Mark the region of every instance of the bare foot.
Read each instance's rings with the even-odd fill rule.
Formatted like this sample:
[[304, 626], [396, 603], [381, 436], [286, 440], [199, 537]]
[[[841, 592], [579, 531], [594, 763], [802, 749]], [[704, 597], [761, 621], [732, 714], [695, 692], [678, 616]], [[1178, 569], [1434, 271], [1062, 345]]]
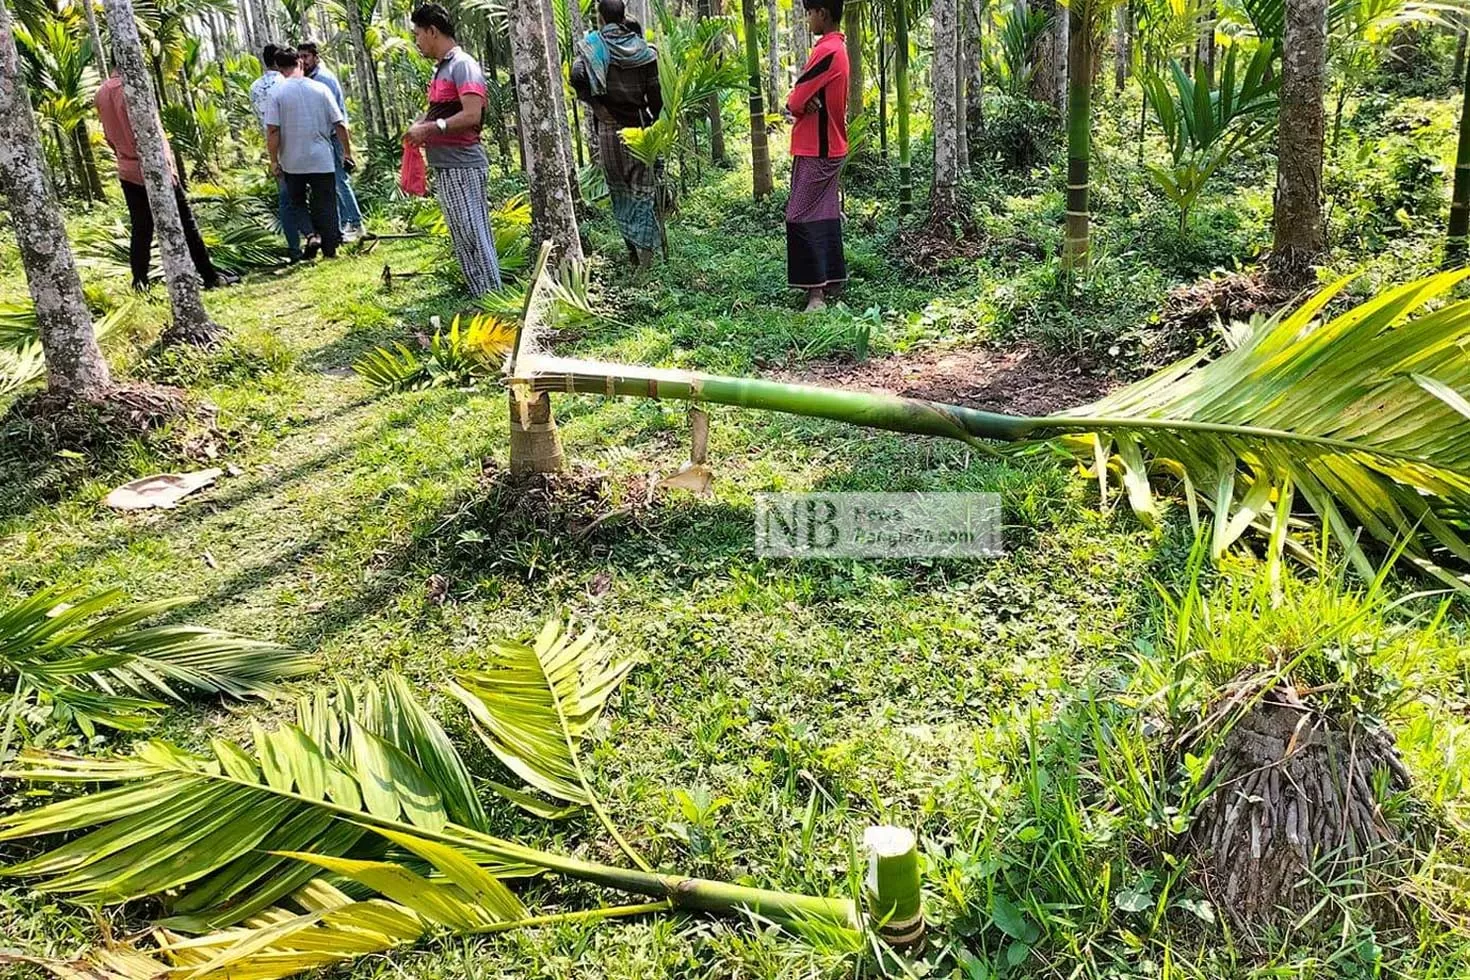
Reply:
[[816, 312], [826, 309], [826, 304], [823, 290], [819, 289], [808, 290], [807, 301], [804, 312]]

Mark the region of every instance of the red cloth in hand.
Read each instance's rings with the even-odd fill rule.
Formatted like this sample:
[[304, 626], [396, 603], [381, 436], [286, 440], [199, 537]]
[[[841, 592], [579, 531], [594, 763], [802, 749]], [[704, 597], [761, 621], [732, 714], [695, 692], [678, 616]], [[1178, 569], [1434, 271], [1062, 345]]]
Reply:
[[399, 185], [403, 192], [410, 195], [423, 197], [428, 195], [427, 170], [422, 152], [419, 147], [404, 143]]

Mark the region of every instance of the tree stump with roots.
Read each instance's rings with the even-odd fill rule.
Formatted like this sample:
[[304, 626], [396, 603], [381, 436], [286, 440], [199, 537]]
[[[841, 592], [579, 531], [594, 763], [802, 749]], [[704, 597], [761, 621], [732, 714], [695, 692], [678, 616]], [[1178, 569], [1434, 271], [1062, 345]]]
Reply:
[[510, 471], [513, 477], [534, 474], [558, 474], [566, 471], [566, 464], [548, 393], [543, 392], [532, 395], [524, 402], [515, 390], [509, 391], [510, 444]]
[[1226, 915], [1238, 921], [1275, 919], [1278, 915], [1302, 915], [1320, 900], [1322, 891], [1311, 884], [1331, 880], [1334, 869], [1377, 866], [1401, 853], [1401, 831], [1385, 817], [1380, 801], [1409, 788], [1410, 778], [1387, 732], [1358, 723], [1345, 724], [1304, 700], [1291, 683], [1245, 679], [1237, 682], [1205, 728], [1225, 720], [1253, 700], [1217, 746], [1204, 779], [1217, 783], [1184, 841], [1204, 873], [1204, 888]]

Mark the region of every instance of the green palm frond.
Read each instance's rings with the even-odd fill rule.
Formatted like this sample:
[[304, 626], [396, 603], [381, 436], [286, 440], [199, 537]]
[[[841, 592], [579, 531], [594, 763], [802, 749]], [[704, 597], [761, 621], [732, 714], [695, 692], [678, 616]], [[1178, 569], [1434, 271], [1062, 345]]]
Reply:
[[1148, 518], [1157, 510], [1149, 479], [1159, 475], [1181, 485], [1193, 519], [1204, 509], [1215, 514], [1217, 554], [1252, 529], [1265, 533], [1274, 562], [1301, 521], [1298, 505], [1322, 522], [1369, 579], [1374, 568], [1362, 545], [1370, 541], [1459, 589], [1470, 589], [1470, 417], [1463, 412], [1470, 389], [1470, 300], [1449, 300], [1450, 291], [1470, 273], [1459, 269], [1392, 288], [1328, 320], [1321, 313], [1345, 283], [1326, 288], [1290, 315], [1262, 323], [1235, 349], [1207, 364], [1197, 355], [1091, 405], [1045, 417], [1012, 416], [926, 401], [813, 386], [537, 356], [517, 363], [518, 380], [536, 390], [682, 399], [815, 416], [914, 434], [1019, 442], [1053, 438], [1085, 465], [1101, 459], [1100, 472], [1116, 471], [1138, 513]]
[[33, 340], [18, 346], [10, 346], [0, 345], [0, 396], [8, 395], [32, 383], [40, 380], [45, 374], [44, 352], [38, 340]]
[[273, 696], [279, 692], [274, 681], [311, 672], [315, 665], [302, 654], [283, 647], [201, 627], [178, 625], [147, 626], [142, 624], [192, 600], [181, 598], [134, 604], [116, 609], [124, 595], [116, 589], [90, 594], [84, 589], [52, 586], [0, 610], [0, 685], [15, 691], [17, 701], [36, 699], [51, 709], [53, 720], [73, 721], [90, 735], [98, 725], [127, 730], [139, 729], [161, 705], [157, 699], [181, 701], [180, 689], [244, 698]]
[[370, 351], [352, 365], [353, 371], [377, 388], [400, 391], [414, 388], [428, 382], [428, 370], [425, 360], [401, 342], [396, 342], [390, 347], [379, 347]]
[[[172, 976], [272, 979], [417, 940], [428, 931], [485, 932], [531, 924], [680, 908], [735, 913], [749, 911], [780, 922], [817, 921], [850, 928], [856, 919], [852, 903], [599, 864], [534, 849], [458, 823], [456, 807], [472, 797], [467, 769], [446, 735], [398, 676], [390, 675], [381, 685], [312, 694], [299, 703], [295, 722], [269, 731], [254, 727], [252, 749], [218, 738], [202, 756], [156, 740], [139, 745], [129, 755], [97, 758], [26, 750], [0, 778], [107, 787], [0, 818], [0, 842], [64, 835], [65, 842], [0, 871], [40, 891], [90, 905], [154, 896], [168, 914], [155, 933], [162, 945], [155, 957], [130, 947], [101, 951], [90, 961], [105, 977], [159, 976], [147, 963], [164, 965]], [[541, 786], [585, 788], [583, 781], [545, 782], [594, 721], [628, 668], [589, 635], [569, 640], [553, 625], [533, 648], [505, 644], [484, 671], [461, 674], [461, 691], [495, 722], [495, 740], [505, 740]], [[660, 900], [653, 904], [530, 917], [500, 879], [555, 872]], [[382, 899], [351, 901], [331, 880], [379, 893]], [[208, 933], [187, 940], [177, 933]]]
[[[533, 644], [501, 643], [492, 647], [485, 670], [458, 673], [449, 689], [467, 708], [481, 738], [502, 763], [531, 787], [563, 803], [592, 808], [635, 863], [646, 869], [646, 864], [623, 839], [604, 812], [583, 770], [580, 747], [601, 715], [609, 699], [634, 665], [634, 661], [614, 659], [611, 644], [600, 640], [592, 629], [574, 637], [555, 620], [548, 620]], [[513, 802], [542, 817], [565, 813], [527, 793], [497, 784], [495, 788]]]

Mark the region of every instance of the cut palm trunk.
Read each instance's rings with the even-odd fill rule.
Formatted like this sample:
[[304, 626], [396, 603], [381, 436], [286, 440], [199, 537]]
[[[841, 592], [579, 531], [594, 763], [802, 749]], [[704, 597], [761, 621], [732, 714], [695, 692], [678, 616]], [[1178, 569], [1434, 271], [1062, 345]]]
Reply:
[[518, 476], [533, 474], [555, 474], [565, 472], [566, 466], [562, 446], [548, 395], [542, 392], [523, 401], [514, 390], [508, 394], [510, 423], [509, 454], [511, 474]]
[[874, 428], [972, 441], [1055, 439], [1085, 465], [1093, 465], [1105, 491], [1113, 472], [1139, 517], [1151, 522], [1159, 516], [1149, 477], [1168, 476], [1180, 482], [1194, 523], [1202, 510], [1214, 513], [1213, 552], [1221, 554], [1252, 528], [1269, 536], [1271, 561], [1278, 561], [1291, 531], [1301, 526], [1292, 508], [1297, 500], [1317, 515], [1364, 575], [1375, 573], [1358, 541], [1371, 538], [1388, 550], [1403, 544], [1403, 558], [1460, 589], [1470, 587], [1466, 519], [1470, 506], [1470, 365], [1461, 348], [1470, 340], [1470, 301], [1460, 300], [1425, 313], [1425, 305], [1446, 296], [1469, 272], [1445, 272], [1386, 291], [1338, 317], [1319, 323], [1321, 310], [1347, 283], [1329, 286], [1289, 315], [1257, 324], [1238, 346], [1206, 364], [1199, 354], [1088, 406], [1042, 417], [1013, 416], [891, 395], [526, 354], [513, 364], [511, 382], [535, 391], [682, 399], [831, 419]]
[[905, 829], [887, 825], [868, 828], [863, 841], [868, 850], [869, 864], [866, 885], [870, 919], [878, 934], [891, 945], [900, 949], [912, 949], [922, 944], [926, 929], [922, 906], [922, 891], [916, 835]]

